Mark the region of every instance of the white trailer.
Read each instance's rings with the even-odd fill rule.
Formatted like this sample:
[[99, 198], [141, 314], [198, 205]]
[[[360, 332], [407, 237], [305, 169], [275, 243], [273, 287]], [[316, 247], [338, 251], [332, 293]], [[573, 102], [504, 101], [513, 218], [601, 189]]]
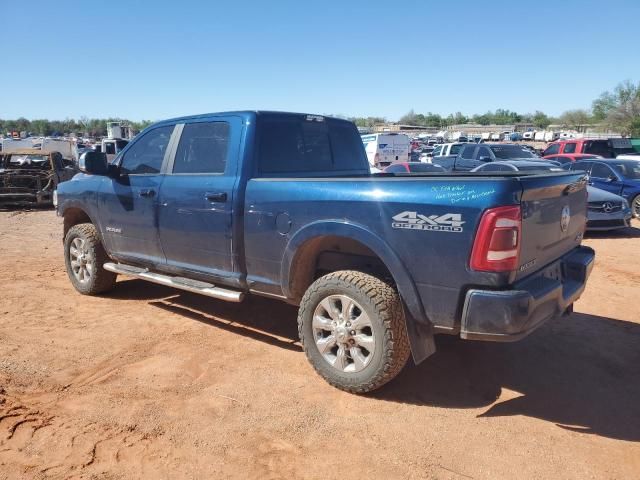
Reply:
[[549, 142], [551, 142], [559, 139], [560, 135], [558, 132], [548, 131], [544, 133], [544, 141]]
[[545, 141], [545, 136], [546, 132], [544, 131], [536, 131], [535, 133], [534, 140], [542, 142]]

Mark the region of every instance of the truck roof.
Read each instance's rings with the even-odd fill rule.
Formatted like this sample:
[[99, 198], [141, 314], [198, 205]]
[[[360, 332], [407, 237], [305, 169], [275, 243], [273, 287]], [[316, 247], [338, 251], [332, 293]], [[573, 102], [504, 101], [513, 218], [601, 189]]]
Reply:
[[238, 111], [215, 112], [188, 116], [177, 117], [156, 122], [154, 125], [158, 125], [168, 123], [174, 123], [180, 121], [203, 119], [211, 117], [235, 115], [240, 116], [246, 119], [253, 117], [251, 116], [270, 115], [292, 116], [309, 115], [317, 117], [329, 118], [333, 120], [353, 123], [348, 120], [330, 116], [307, 113], [295, 112], [272, 111], [266, 110], [240, 110]]

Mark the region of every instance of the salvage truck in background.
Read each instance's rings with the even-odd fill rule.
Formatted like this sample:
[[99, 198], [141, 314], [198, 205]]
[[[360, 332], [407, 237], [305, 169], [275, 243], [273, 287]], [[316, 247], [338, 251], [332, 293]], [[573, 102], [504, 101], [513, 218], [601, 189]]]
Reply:
[[63, 217], [64, 254], [68, 276], [78, 292], [93, 296], [113, 289], [117, 275], [130, 276], [232, 302], [240, 302], [248, 295], [261, 295], [299, 305], [298, 325], [300, 339], [307, 357], [318, 373], [334, 386], [352, 392], [369, 392], [392, 380], [404, 366], [411, 352], [417, 364], [435, 351], [434, 333], [447, 333], [474, 340], [511, 341], [522, 338], [549, 319], [569, 312], [583, 291], [594, 261], [594, 250], [581, 245], [586, 219], [586, 183], [584, 173], [564, 172], [540, 174], [536, 172], [388, 174], [371, 175], [365, 150], [354, 123], [316, 115], [263, 112], [233, 112], [179, 118], [154, 124], [137, 136], [109, 165], [102, 153], [88, 152], [81, 160], [82, 173], [57, 188], [57, 213]]

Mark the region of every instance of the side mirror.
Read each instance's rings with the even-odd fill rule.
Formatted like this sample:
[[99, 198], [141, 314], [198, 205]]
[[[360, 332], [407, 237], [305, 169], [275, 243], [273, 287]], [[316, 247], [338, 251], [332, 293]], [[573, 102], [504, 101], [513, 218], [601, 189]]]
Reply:
[[613, 182], [618, 180], [618, 179], [615, 175], [611, 175], [607, 178], [607, 182]]
[[106, 154], [95, 152], [87, 152], [82, 154], [78, 162], [79, 170], [87, 174], [100, 175], [107, 175], [109, 172]]
[[484, 162], [491, 162], [492, 160], [490, 156], [480, 156], [478, 159], [479, 161]]

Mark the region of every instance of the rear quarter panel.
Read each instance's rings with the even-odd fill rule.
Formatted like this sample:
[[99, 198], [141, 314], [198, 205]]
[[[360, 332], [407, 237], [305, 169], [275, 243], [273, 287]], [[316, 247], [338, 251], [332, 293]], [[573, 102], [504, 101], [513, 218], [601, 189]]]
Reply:
[[[517, 204], [520, 200], [521, 188], [517, 178], [412, 177], [390, 178], [363, 177], [343, 179], [252, 179], [247, 184], [244, 216], [246, 264], [249, 284], [257, 289], [286, 295], [288, 287], [285, 280], [288, 259], [308, 232], [318, 231], [318, 225], [324, 223], [327, 234], [353, 232], [353, 238], [370, 239], [375, 246], [367, 245], [382, 258], [397, 264], [387, 266], [395, 276], [394, 271], [406, 273], [421, 299], [428, 319], [437, 325], [452, 327], [464, 284], [499, 285], [505, 279], [468, 270], [468, 262], [477, 224], [484, 209], [497, 205]], [[414, 228], [405, 226], [420, 215], [433, 219], [435, 224], [459, 217], [462, 223], [457, 231], [447, 231], [430, 226]]]

